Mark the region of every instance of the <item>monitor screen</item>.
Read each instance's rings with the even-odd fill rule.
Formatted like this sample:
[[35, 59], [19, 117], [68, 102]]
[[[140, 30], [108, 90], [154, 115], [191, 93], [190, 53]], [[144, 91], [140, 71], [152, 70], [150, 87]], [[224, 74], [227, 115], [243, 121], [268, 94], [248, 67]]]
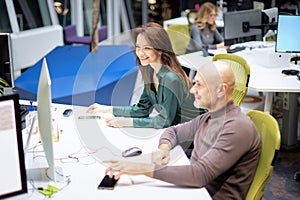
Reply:
[[23, 146], [21, 124], [20, 112], [19, 107], [19, 97], [16, 93], [12, 95], [0, 96], [0, 156], [1, 160], [0, 181], [0, 199], [17, 195], [27, 192], [27, 185], [26, 172], [24, 158]]
[[[257, 9], [249, 9], [251, 10], [246, 10], [229, 12], [225, 12], [223, 17], [224, 21], [224, 36], [225, 42], [226, 44], [226, 40], [235, 40], [238, 42], [246, 42], [252, 40], [261, 40], [261, 35], [262, 33], [261, 28], [255, 28], [252, 26], [260, 26], [262, 17], [261, 10]], [[230, 45], [232, 44], [227, 44]]]
[[278, 15], [278, 19], [277, 32], [275, 50], [276, 52], [280, 52], [299, 53], [300, 51], [300, 38], [297, 33], [299, 33], [300, 29], [300, 16], [296, 15]]

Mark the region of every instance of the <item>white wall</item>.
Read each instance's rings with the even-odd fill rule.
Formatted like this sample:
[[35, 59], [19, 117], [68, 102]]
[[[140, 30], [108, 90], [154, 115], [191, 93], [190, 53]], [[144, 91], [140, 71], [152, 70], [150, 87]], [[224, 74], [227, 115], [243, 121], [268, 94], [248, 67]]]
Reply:
[[56, 47], [64, 44], [63, 39], [63, 28], [59, 25], [50, 26], [34, 29], [11, 34], [11, 47], [12, 65], [15, 75], [15, 79], [20, 72], [20, 70], [31, 66]]

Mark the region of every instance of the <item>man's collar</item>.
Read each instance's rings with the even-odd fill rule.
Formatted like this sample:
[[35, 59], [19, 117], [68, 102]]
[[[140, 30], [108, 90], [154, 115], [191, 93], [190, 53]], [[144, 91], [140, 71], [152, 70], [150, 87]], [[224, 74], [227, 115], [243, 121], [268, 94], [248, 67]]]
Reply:
[[211, 118], [217, 118], [221, 116], [226, 114], [228, 112], [234, 108], [234, 103], [232, 99], [231, 101], [229, 101], [226, 105], [219, 109], [215, 111], [210, 113], [211, 114]]

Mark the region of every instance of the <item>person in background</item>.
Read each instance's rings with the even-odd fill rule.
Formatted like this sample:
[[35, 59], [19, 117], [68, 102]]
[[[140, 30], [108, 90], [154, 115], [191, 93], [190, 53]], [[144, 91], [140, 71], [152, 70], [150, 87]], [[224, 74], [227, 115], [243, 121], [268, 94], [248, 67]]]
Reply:
[[[189, 89], [192, 87], [192, 83], [182, 68], [173, 51], [171, 43], [167, 33], [162, 26], [156, 23], [151, 22], [134, 29], [133, 36], [137, 61], [144, 83], [144, 89], [137, 104], [130, 106], [108, 106], [95, 103], [88, 108], [87, 112], [93, 114], [98, 112], [111, 113], [116, 117], [106, 119], [107, 125], [113, 127], [140, 127], [163, 128], [183, 122], [188, 121], [205, 112], [205, 110], [193, 107], [194, 96], [189, 93]], [[148, 116], [154, 108], [158, 113], [152, 117]]]
[[214, 4], [209, 2], [204, 2], [200, 7], [196, 15], [195, 21], [193, 25], [191, 26], [190, 31], [190, 41], [188, 45], [186, 47], [186, 53], [189, 53], [202, 50], [207, 52], [208, 49], [215, 49], [222, 48], [229, 49], [229, 46], [225, 46], [224, 43], [224, 39], [223, 37], [217, 29], [216, 23], [215, 21], [217, 14], [217, 8]]
[[[199, 68], [195, 78], [195, 83], [191, 90], [195, 97], [194, 105], [197, 107], [206, 108], [208, 112], [199, 116], [191, 121], [170, 127], [165, 130], [160, 138], [158, 149], [152, 153], [152, 163], [137, 163], [124, 160], [108, 160], [103, 162], [112, 164], [106, 170], [106, 174], [117, 179], [123, 174], [134, 175], [144, 175], [180, 186], [199, 187], [205, 187], [214, 200], [222, 199], [245, 199], [246, 195], [254, 177], [260, 155], [261, 147], [260, 136], [253, 122], [241, 111], [240, 107], [234, 105], [232, 97], [235, 82], [234, 75], [230, 66], [226, 63], [222, 61], [217, 61], [203, 65]], [[188, 140], [194, 140], [194, 147], [189, 165], [175, 166], [166, 165], [170, 160], [170, 150], [179, 143]]]

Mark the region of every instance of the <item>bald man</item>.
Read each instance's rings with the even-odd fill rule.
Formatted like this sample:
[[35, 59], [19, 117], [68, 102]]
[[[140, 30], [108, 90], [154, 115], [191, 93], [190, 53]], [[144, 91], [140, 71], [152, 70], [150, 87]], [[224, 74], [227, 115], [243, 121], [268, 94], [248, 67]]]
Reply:
[[[119, 178], [123, 174], [143, 174], [154, 178], [181, 186], [202, 187], [206, 188], [214, 200], [223, 199], [245, 199], [249, 188], [254, 176], [258, 162], [261, 149], [260, 142], [260, 136], [251, 120], [244, 114], [238, 106], [234, 105], [232, 97], [235, 82], [234, 75], [229, 65], [221, 61], [216, 61], [205, 65], [199, 68], [195, 78], [195, 83], [191, 90], [195, 97], [194, 106], [201, 108], [205, 108], [209, 111], [188, 122], [167, 128], [160, 138], [158, 150], [152, 154], [153, 164], [135, 163], [124, 161], [108, 161], [112, 163], [106, 171], [109, 175], [116, 174], [115, 178]], [[169, 160], [170, 150], [177, 145], [187, 141], [193, 141], [194, 147], [190, 160], [190, 165], [180, 166], [166, 166]]]

